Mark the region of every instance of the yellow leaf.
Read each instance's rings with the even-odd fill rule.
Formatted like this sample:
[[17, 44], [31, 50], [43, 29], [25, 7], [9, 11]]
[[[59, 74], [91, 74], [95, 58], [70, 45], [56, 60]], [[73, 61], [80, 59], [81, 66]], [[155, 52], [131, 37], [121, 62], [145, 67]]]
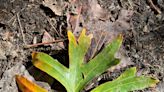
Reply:
[[16, 75], [16, 81], [20, 90], [22, 91], [20, 92], [48, 92], [48, 91], [41, 87], [31, 81], [30, 81], [26, 78], [25, 77], [20, 75]]
[[71, 44], [72, 42], [75, 47], [77, 44], [76, 39], [73, 34], [69, 29], [68, 31], [67, 35], [68, 33], [68, 38]]

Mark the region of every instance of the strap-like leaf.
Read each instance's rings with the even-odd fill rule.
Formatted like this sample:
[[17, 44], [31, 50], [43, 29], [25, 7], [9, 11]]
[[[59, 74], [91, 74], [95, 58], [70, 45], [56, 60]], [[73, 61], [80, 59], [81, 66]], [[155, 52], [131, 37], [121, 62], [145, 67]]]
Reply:
[[102, 84], [91, 91], [92, 92], [127, 92], [136, 90], [140, 90], [148, 87], [154, 87], [156, 84], [157, 82], [158, 84], [159, 80], [154, 79], [150, 77], [141, 76], [137, 76], [135, 75], [136, 73], [136, 68], [134, 67], [135, 68], [131, 68], [127, 70], [119, 77], [115, 80], [110, 82], [105, 82], [107, 83]]
[[54, 59], [50, 56], [44, 53], [40, 52], [33, 52], [32, 55], [32, 62], [34, 65], [36, 67], [45, 72], [56, 79], [66, 87], [67, 87], [68, 84], [69, 86], [67, 79], [68, 81], [68, 69], [60, 63], [55, 59]]
[[90, 80], [94, 78], [94, 77], [99, 75], [104, 72], [110, 67], [118, 64], [119, 62], [119, 60], [115, 59], [114, 54], [115, 56], [115, 54], [119, 48], [122, 42], [122, 37], [120, 34], [120, 36], [106, 47], [101, 51], [103, 52], [101, 52], [87, 64], [82, 68], [84, 75], [84, 76], [86, 80]]

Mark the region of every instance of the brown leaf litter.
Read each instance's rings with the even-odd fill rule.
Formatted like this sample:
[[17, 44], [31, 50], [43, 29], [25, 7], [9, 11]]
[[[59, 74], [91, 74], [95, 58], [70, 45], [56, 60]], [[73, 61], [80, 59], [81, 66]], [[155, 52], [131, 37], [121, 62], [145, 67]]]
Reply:
[[[109, 43], [120, 34], [124, 34], [126, 32], [124, 31], [130, 30], [131, 26], [130, 25], [130, 21], [132, 14], [133, 16], [133, 12], [134, 11], [121, 9], [118, 16], [118, 19], [115, 19], [115, 21], [111, 21], [110, 18], [113, 16], [101, 7], [98, 3], [97, 0], [84, 0], [82, 1], [76, 0], [74, 4], [76, 4], [73, 6], [78, 6], [77, 9], [78, 15], [74, 14], [76, 15], [67, 16], [68, 20], [68, 25], [71, 25], [73, 31], [76, 36], [80, 33], [82, 27], [84, 27], [88, 30], [88, 34], [91, 33], [93, 34], [93, 38], [92, 41], [91, 46], [89, 49], [89, 51], [86, 56], [86, 60], [88, 60], [92, 59], [95, 55], [99, 53], [103, 47]], [[133, 64], [130, 59], [126, 56], [124, 52], [125, 52], [123, 48], [116, 54], [116, 58], [117, 57], [121, 59], [121, 63], [113, 69], [110, 71], [112, 71], [115, 69], [119, 69]], [[81, 6], [81, 10], [79, 14], [78, 10]]]

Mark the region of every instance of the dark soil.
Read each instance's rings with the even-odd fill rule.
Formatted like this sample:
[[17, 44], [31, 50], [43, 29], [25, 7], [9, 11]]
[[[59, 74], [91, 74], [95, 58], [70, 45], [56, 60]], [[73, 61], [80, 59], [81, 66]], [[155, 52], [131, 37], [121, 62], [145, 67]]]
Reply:
[[[43, 34], [46, 30], [55, 40], [60, 40], [67, 39], [66, 35], [68, 26], [67, 21], [67, 16], [63, 14], [64, 15], [56, 15], [51, 9], [46, 7], [42, 4], [42, 0], [0, 0], [0, 76], [0, 80], [5, 71], [11, 68], [19, 62], [26, 66], [32, 76], [37, 80], [46, 81], [44, 78], [38, 77], [46, 74], [40, 72], [40, 75], [36, 75], [34, 71], [39, 71], [32, 66], [31, 61], [31, 55], [32, 51], [39, 51], [47, 53], [60, 61], [68, 61], [67, 47], [68, 41], [66, 40], [63, 41], [64, 46], [61, 48], [59, 43], [53, 43], [53, 46], [48, 45], [40, 45], [35, 47], [26, 48], [27, 45], [33, 44], [34, 37], [37, 43], [41, 43], [42, 41]], [[102, 8], [108, 12], [115, 20], [117, 20], [121, 9], [130, 10], [134, 12], [132, 17], [130, 20], [130, 29], [121, 31], [124, 35], [124, 40], [123, 47], [125, 51], [126, 56], [129, 57], [134, 64], [131, 66], [136, 66], [138, 70], [142, 72], [142, 74], [147, 75], [153, 76], [159, 79], [163, 84], [164, 80], [164, 36], [164, 5], [164, 1], [160, 0], [152, 0], [154, 5], [158, 8], [156, 10], [149, 1], [151, 0], [98, 0], [98, 2]], [[48, 82], [52, 87], [54, 89], [58, 91], [63, 91], [63, 87], [57, 81], [52, 79], [54, 81]], [[113, 73], [111, 73], [111, 77], [104, 79], [107, 80], [112, 80], [112, 78], [116, 78], [125, 68], [121, 68], [123, 69], [117, 70]], [[154, 89], [146, 89], [140, 92], [156, 92], [157, 88], [160, 92], [164, 92], [163, 88], [160, 88], [162, 84], [160, 84]], [[67, 62], [60, 62], [67, 66], [68, 66]], [[46, 76], [50, 78], [47, 74]], [[161, 13], [157, 11], [161, 11]]]

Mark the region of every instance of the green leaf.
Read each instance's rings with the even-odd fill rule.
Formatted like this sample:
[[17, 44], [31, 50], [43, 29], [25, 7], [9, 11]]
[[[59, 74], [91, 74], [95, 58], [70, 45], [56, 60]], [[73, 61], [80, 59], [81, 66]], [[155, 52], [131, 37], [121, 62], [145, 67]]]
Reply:
[[92, 79], [96, 76], [97, 76], [101, 74], [110, 67], [114, 65], [117, 65], [119, 62], [119, 60], [114, 58], [115, 53], [116, 53], [120, 46], [122, 42], [122, 37], [121, 35], [110, 44], [101, 51], [103, 52], [101, 52], [87, 64], [83, 67], [82, 68], [84, 74], [84, 78], [85, 77], [87, 81]]
[[68, 80], [67, 76], [68, 78], [68, 69], [57, 61], [58, 60], [54, 59], [50, 56], [44, 53], [40, 52], [33, 52], [32, 55], [32, 60], [33, 58], [32, 62], [34, 65], [36, 67], [45, 72], [56, 79], [63, 85], [67, 87], [66, 85], [68, 85], [67, 78]]
[[71, 31], [68, 31], [69, 47], [69, 73], [70, 77], [69, 78], [71, 86], [71, 88], [77, 89], [78, 91], [77, 86], [78, 82], [81, 80], [83, 80], [82, 74], [82, 70], [79, 68], [83, 65], [84, 61], [84, 57], [90, 45], [91, 41], [91, 35], [87, 36], [85, 35], [86, 29], [83, 29], [81, 34], [78, 40], [78, 45], [75, 38]]
[[92, 92], [127, 92], [136, 90], [140, 90], [148, 87], [153, 87], [160, 81], [155, 79], [154, 79], [150, 77], [140, 76], [136, 76], [136, 68], [134, 67], [132, 68], [131, 68], [127, 70], [119, 77], [115, 80], [102, 84], [91, 91]]

